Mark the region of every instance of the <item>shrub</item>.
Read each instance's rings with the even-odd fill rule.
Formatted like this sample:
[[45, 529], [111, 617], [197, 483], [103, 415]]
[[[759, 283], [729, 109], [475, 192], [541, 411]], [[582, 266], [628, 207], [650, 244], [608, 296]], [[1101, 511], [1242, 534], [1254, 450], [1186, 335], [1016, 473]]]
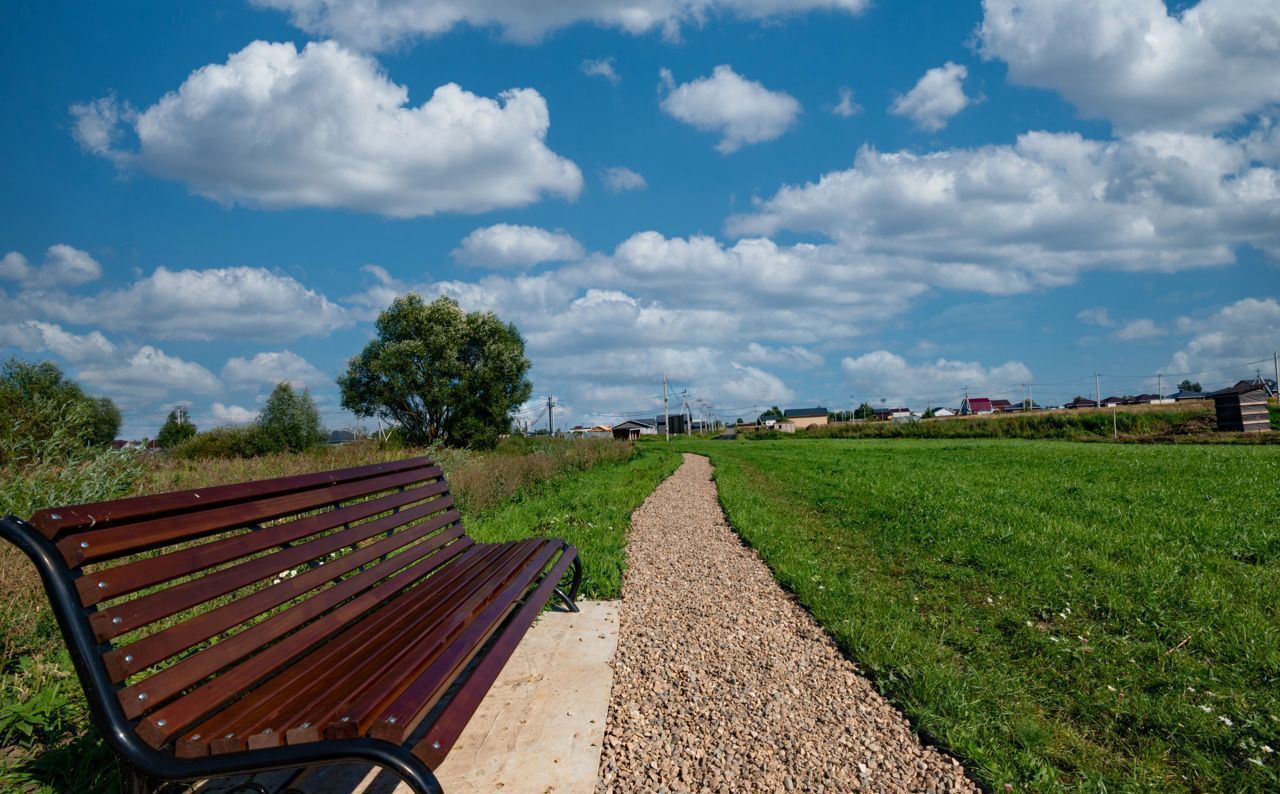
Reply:
[[259, 415], [257, 425], [266, 449], [271, 452], [299, 452], [324, 442], [327, 435], [322, 427], [318, 410], [308, 391], [296, 392], [289, 383], [281, 382], [272, 392]]
[[[109, 398], [89, 398], [77, 383], [67, 378], [52, 362], [30, 363], [11, 357], [0, 370], [0, 405], [4, 405], [4, 413], [0, 420], [0, 466], [34, 460], [49, 461], [72, 454], [76, 448], [103, 446], [113, 440], [120, 427], [121, 415]], [[56, 434], [57, 450], [47, 447], [46, 440]]]
[[265, 437], [257, 423], [240, 426], [226, 426], [216, 428], [197, 434], [173, 449], [173, 454], [185, 458], [250, 458], [265, 454], [269, 451]]

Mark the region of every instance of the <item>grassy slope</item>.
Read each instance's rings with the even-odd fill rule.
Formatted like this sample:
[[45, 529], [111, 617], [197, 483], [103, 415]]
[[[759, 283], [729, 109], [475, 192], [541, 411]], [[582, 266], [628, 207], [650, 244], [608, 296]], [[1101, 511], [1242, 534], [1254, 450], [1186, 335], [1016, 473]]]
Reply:
[[675, 470], [679, 463], [678, 454], [661, 448], [649, 446], [640, 449], [635, 459], [624, 463], [607, 463], [588, 470], [567, 475], [528, 490], [508, 502], [474, 516], [464, 514], [464, 522], [470, 535], [482, 541], [499, 541], [539, 535], [560, 538], [577, 546], [584, 564], [583, 595], [588, 598], [618, 598], [625, 564], [626, 536], [631, 514], [662, 480]]
[[900, 441], [706, 442], [686, 445], [712, 457], [728, 517], [844, 648], [921, 727], [966, 760], [978, 777], [997, 790], [1006, 783], [1035, 790], [1276, 790], [1280, 765], [1261, 745], [1280, 749], [1280, 535], [1274, 516], [1280, 457], [1275, 448], [1118, 446], [1014, 441]]

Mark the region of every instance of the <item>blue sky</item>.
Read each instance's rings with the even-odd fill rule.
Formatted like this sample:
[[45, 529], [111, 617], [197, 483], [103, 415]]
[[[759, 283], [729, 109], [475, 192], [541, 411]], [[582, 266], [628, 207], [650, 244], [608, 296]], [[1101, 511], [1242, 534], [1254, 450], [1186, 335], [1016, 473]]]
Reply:
[[126, 435], [152, 434], [173, 404], [184, 400], [201, 426], [250, 420], [276, 380], [307, 384], [334, 428], [353, 421], [339, 407], [333, 379], [369, 337], [372, 317], [397, 293], [447, 294], [516, 322], [528, 339], [536, 399], [556, 395], [561, 421], [594, 423], [658, 409], [661, 373], [729, 419], [768, 405], [847, 407], [853, 401], [956, 405], [965, 391], [1018, 398], [1025, 382], [1049, 403], [1091, 392], [1096, 371], [1107, 394], [1146, 391], [1190, 373], [1207, 387], [1245, 376], [1280, 347], [1280, 7], [1267, 0], [1203, 0], [1169, 7], [1157, 0], [931, 2], [842, 0], [598, 0], [453, 4], [419, 0], [260, 0], [171, 6], [152, 3], [9, 3], [0, 12], [6, 190], [0, 192], [0, 339], [4, 355], [51, 359], [126, 411]]

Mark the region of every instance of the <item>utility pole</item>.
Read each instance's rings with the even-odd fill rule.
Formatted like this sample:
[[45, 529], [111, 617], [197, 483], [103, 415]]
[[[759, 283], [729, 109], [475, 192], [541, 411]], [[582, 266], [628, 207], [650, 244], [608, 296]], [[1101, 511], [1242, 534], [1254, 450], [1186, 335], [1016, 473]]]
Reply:
[[1157, 374], [1158, 384], [1158, 393], [1157, 395], [1159, 400], [1163, 400], [1162, 374]]
[[686, 436], [691, 435], [691, 415], [687, 395], [687, 389], [682, 391], [682, 416], [684, 420], [686, 432]]
[[553, 411], [555, 404], [552, 396], [548, 396], [547, 401], [548, 421], [549, 435], [554, 437], [554, 432]]
[[1095, 407], [1099, 408], [1101, 407], [1100, 390], [1100, 375], [1097, 373], [1095, 373], [1095, 390], [1096, 396], [1095, 403]]
[[1029, 382], [1028, 387], [1028, 393], [1029, 401], [1028, 410], [1035, 410], [1035, 403], [1033, 393], [1034, 384]]
[[1277, 396], [1277, 392], [1280, 392], [1280, 353], [1273, 353], [1273, 363], [1275, 371], [1275, 379], [1276, 389], [1273, 390], [1273, 396]]
[[670, 419], [668, 393], [668, 388], [669, 380], [666, 372], [664, 370], [663, 379], [664, 421], [664, 426], [666, 435], [666, 439], [669, 443], [670, 437]]

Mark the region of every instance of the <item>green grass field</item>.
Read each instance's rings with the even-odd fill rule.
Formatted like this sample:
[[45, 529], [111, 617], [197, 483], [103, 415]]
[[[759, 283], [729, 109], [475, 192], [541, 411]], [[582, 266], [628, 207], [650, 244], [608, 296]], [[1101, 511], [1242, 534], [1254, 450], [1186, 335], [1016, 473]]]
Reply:
[[727, 514], [737, 529], [885, 694], [900, 704], [920, 729], [957, 754], [992, 790], [1167, 791], [1276, 791], [1280, 784], [1280, 671], [1280, 451], [1273, 447], [1099, 445], [1033, 441], [798, 441], [681, 442], [679, 447], [711, 456]]

